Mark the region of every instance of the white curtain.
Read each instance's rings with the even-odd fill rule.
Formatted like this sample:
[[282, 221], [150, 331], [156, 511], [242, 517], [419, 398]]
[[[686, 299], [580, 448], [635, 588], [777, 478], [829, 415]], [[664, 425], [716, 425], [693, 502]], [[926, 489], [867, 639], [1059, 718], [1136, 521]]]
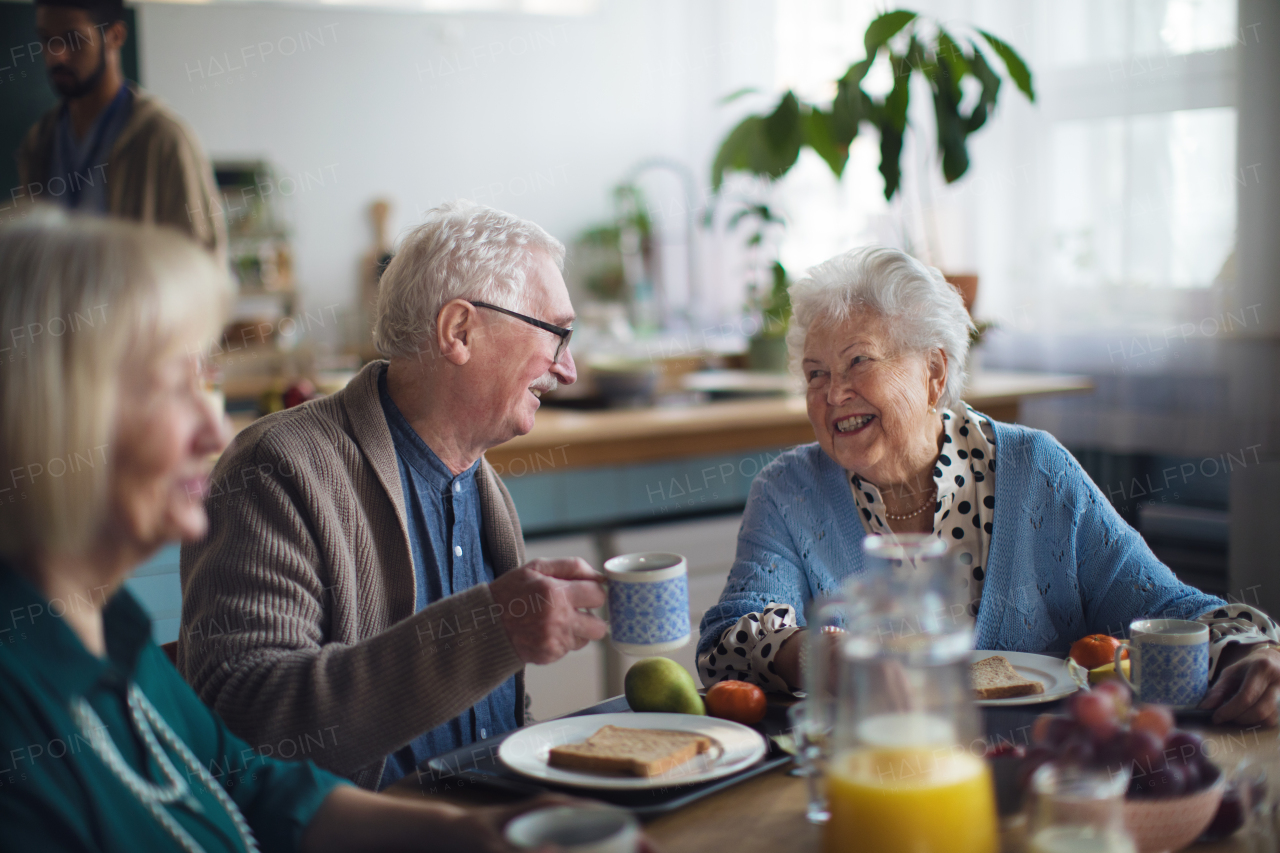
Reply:
[[[1235, 248], [1238, 193], [1259, 192], [1266, 178], [1262, 163], [1237, 155], [1237, 54], [1265, 36], [1251, 20], [1239, 20], [1235, 0], [989, 0], [936, 0], [917, 5], [957, 33], [974, 24], [1002, 36], [1021, 52], [1035, 74], [1037, 102], [1029, 105], [1010, 83], [1002, 87], [1000, 105], [986, 127], [970, 138], [971, 170], [958, 184], [944, 186], [936, 164], [928, 90], [913, 90], [912, 127], [904, 157], [904, 191], [889, 205], [880, 196], [875, 138], [858, 139], [845, 180], [837, 185], [819, 161], [801, 162], [779, 190], [793, 223], [783, 247], [783, 258], [794, 271], [855, 245], [874, 242], [895, 244], [950, 272], [978, 272], [981, 280], [976, 316], [998, 323], [978, 359], [987, 368], [1087, 373], [1096, 382], [1096, 393], [1031, 404], [1023, 418], [1074, 446], [1125, 452], [1188, 454], [1228, 452], [1253, 443], [1266, 416], [1224, 418], [1240, 380], [1231, 374], [1241, 357], [1233, 343], [1260, 334], [1274, 305], [1244, 295], [1236, 279]], [[779, 4], [778, 88], [795, 87], [815, 100], [849, 61], [861, 58], [861, 33], [880, 6], [868, 2]]]

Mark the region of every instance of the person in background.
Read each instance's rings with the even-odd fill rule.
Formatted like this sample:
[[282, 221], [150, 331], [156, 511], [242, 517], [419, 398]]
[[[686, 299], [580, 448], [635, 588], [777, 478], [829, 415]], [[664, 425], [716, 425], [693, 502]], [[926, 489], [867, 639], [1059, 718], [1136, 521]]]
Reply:
[[29, 130], [17, 153], [20, 181], [30, 201], [58, 203], [66, 208], [177, 228], [213, 252], [226, 251], [226, 228], [212, 171], [194, 133], [162, 103], [124, 78], [120, 51], [128, 36], [122, 0], [36, 0], [37, 31], [50, 82], [62, 99]]
[[526, 563], [519, 516], [484, 451], [532, 429], [540, 395], [577, 379], [568, 344], [574, 313], [561, 272], [564, 246], [533, 223], [466, 201], [436, 207], [407, 235], [381, 279], [374, 338], [386, 360], [371, 362], [339, 393], [260, 419], [242, 432], [218, 463], [207, 502], [209, 535], [182, 548], [183, 603], [177, 660], [186, 678], [236, 733], [254, 743], [274, 743], [332, 729], [334, 741], [312, 755], [316, 762], [369, 788], [381, 788], [414, 771], [425, 759], [518, 727], [526, 721], [523, 666], [548, 663], [605, 635], [606, 625], [584, 609], [603, 605], [602, 576], [578, 558]]
[[225, 422], [203, 389], [200, 354], [219, 329], [231, 298], [231, 282], [209, 254], [167, 229], [39, 211], [0, 231], [0, 327], [21, 328], [56, 317], [94, 317], [57, 335], [30, 338], [0, 372], [0, 465], [5, 473], [0, 530], [0, 851], [353, 851], [512, 851], [500, 834], [505, 821], [545, 799], [513, 809], [464, 809], [419, 798], [387, 797], [364, 791], [308, 762], [284, 762], [264, 756], [234, 734], [199, 700], [151, 638], [150, 619], [122, 583], [141, 562], [170, 540], [199, 538], [206, 529], [207, 458], [226, 444]]
[[1073, 641], [1091, 633], [1118, 634], [1139, 618], [1199, 619], [1210, 627], [1210, 673], [1216, 679], [1204, 700], [1216, 723], [1276, 725], [1280, 706], [1280, 629], [1262, 610], [1213, 597], [1179, 581], [1118, 514], [1068, 451], [1047, 433], [990, 419], [962, 401], [971, 322], [958, 293], [938, 271], [895, 249], [872, 247], [853, 250], [822, 263], [789, 289], [794, 315], [787, 339], [793, 369], [801, 373], [816, 442], [788, 451], [762, 470], [751, 487], [738, 540], [737, 555], [719, 602], [703, 616], [697, 659], [702, 681], [748, 680], [782, 693], [801, 687], [805, 609], [814, 598], [832, 594], [861, 569], [864, 536], [915, 533], [934, 535], [951, 545], [966, 573], [964, 600], [950, 603], [955, 614], [975, 621], [975, 648], [1043, 653], [1065, 658]]

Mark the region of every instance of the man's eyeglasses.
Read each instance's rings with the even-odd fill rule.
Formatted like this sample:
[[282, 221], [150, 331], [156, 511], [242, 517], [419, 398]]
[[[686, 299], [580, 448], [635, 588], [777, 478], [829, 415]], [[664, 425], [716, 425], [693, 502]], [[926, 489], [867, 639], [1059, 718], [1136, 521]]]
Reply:
[[500, 312], [523, 321], [529, 324], [557, 335], [560, 339], [554, 356], [554, 363], [559, 363], [561, 357], [568, 346], [573, 332], [573, 328], [565, 328], [495, 305], [479, 301], [469, 300], [472, 305]]

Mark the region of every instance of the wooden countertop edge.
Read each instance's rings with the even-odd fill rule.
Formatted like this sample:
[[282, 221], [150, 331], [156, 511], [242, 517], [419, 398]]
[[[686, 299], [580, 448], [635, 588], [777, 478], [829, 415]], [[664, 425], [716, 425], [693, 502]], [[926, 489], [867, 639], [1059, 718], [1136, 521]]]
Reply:
[[[715, 402], [692, 406], [627, 410], [587, 411], [544, 409], [537, 414], [533, 430], [488, 451], [485, 456], [501, 473], [519, 475], [547, 470], [622, 465], [793, 446], [814, 441], [803, 396], [791, 396]], [[975, 408], [1001, 419], [1010, 417], [1022, 400], [1033, 397], [1087, 392], [1095, 386], [1088, 377], [1074, 375], [980, 373], [964, 399]], [[253, 420], [241, 417], [234, 420], [238, 431]]]
[[[785, 429], [809, 424], [804, 398], [797, 396], [743, 401], [713, 402], [691, 407], [585, 412], [546, 410], [540, 412], [530, 433], [514, 438], [489, 452], [490, 459], [495, 454], [514, 457], [523, 453], [568, 445], [613, 444], [632, 439], [672, 438], [706, 433], [709, 428], [723, 427], [726, 433], [775, 427]], [[976, 409], [1015, 405], [1027, 397], [1088, 392], [1095, 386], [1087, 377], [1054, 376], [1041, 383], [1029, 381], [1022, 388], [983, 394], [979, 385], [965, 400]]]

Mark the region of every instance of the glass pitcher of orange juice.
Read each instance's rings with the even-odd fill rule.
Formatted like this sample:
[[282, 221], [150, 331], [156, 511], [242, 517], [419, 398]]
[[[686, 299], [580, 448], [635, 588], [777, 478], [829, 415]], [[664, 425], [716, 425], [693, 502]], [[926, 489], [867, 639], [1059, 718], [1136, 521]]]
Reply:
[[983, 757], [985, 745], [971, 691], [969, 668], [974, 623], [960, 603], [965, 595], [956, 563], [945, 544], [931, 535], [901, 535], [894, 537], [869, 536], [865, 541], [866, 571], [854, 578], [845, 589], [848, 631], [838, 647], [837, 700], [832, 756], [827, 768], [828, 821], [823, 838], [826, 853], [900, 850], [915, 853], [997, 853], [999, 842], [993, 780]]

